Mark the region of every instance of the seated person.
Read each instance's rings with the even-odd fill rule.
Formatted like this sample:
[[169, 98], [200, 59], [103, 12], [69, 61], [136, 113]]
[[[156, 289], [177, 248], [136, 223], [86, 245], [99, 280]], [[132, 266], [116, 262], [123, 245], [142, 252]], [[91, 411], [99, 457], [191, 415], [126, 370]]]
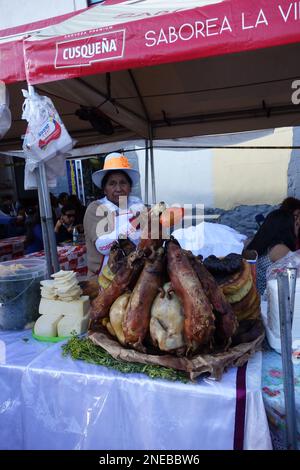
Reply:
[[75, 209], [76, 216], [75, 217], [75, 223], [81, 233], [83, 230], [83, 221], [86, 209], [82, 204], [78, 197], [77, 196], [73, 194], [69, 196], [68, 200], [68, 204], [72, 205]]
[[[293, 214], [294, 218], [300, 217], [300, 200], [296, 198], [292, 197], [286, 197], [281, 204], [280, 209], [286, 210], [292, 214]], [[298, 250], [300, 247], [300, 235], [298, 232], [297, 237], [297, 239], [296, 246]]]
[[54, 207], [53, 207], [55, 214], [56, 220], [58, 220], [60, 218], [62, 210], [62, 208], [68, 204], [69, 203], [68, 198], [69, 197], [68, 193], [64, 192], [60, 193], [56, 201], [53, 201], [53, 197], [52, 196], [52, 200], [54, 203]]
[[296, 247], [297, 235], [299, 230], [300, 222], [299, 218], [294, 218], [293, 214], [283, 209], [277, 209], [268, 214], [265, 221], [260, 228], [252, 240], [247, 246], [247, 250], [254, 250], [257, 252], [258, 256], [256, 268], [257, 278], [257, 288], [260, 294], [264, 293], [266, 286], [266, 271], [274, 262], [282, 258], [291, 251], [295, 251]]
[[61, 210], [59, 206], [58, 199], [54, 194], [50, 192], [50, 199], [52, 211], [52, 216], [54, 224], [56, 224], [57, 220], [60, 216], [61, 214]]
[[4, 196], [1, 205], [1, 211], [6, 214], [12, 216], [10, 217], [14, 217], [18, 214], [16, 214], [16, 210], [13, 202], [13, 198], [10, 196]]
[[76, 227], [75, 222], [76, 212], [73, 206], [68, 204], [61, 208], [61, 216], [57, 221], [54, 229], [56, 236], [56, 240], [58, 244], [63, 242], [72, 240], [73, 229]]
[[5, 213], [0, 209], [0, 239], [7, 238], [11, 236], [15, 236], [15, 224], [16, 218], [10, 216]]
[[26, 208], [24, 207], [20, 207], [18, 210], [15, 224], [16, 226], [16, 236], [25, 235], [26, 235]]
[[40, 214], [37, 206], [27, 210], [27, 219], [25, 225], [26, 229], [25, 248], [25, 254], [28, 254], [40, 251], [44, 249], [43, 243], [43, 239], [41, 223]]
[[[131, 195], [132, 186], [138, 183], [140, 178], [139, 172], [131, 167], [127, 157], [119, 153], [115, 152], [107, 155], [105, 159], [104, 168], [95, 172], [92, 177], [95, 185], [103, 191], [104, 197], [91, 203], [87, 209], [84, 218], [84, 229], [87, 252], [88, 275], [88, 279], [96, 280], [98, 276], [101, 272], [108, 260], [110, 250], [113, 244], [120, 237], [127, 238], [137, 245], [140, 240], [141, 236], [140, 230], [135, 222], [135, 218], [139, 212], [143, 211], [146, 208], [140, 199]], [[121, 197], [127, 201], [126, 210], [120, 206], [122, 201]]]
[[292, 197], [288, 197], [284, 199], [280, 206], [280, 209], [286, 210], [294, 215], [300, 215], [300, 200], [296, 198]]

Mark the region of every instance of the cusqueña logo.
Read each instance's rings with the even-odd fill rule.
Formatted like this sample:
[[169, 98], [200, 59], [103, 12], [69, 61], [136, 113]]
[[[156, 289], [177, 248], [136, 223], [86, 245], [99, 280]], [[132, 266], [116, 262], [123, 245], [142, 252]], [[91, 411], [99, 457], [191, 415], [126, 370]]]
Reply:
[[108, 32], [82, 38], [65, 41], [57, 43], [56, 45], [55, 68], [63, 68], [88, 66], [95, 62], [113, 59], [123, 57], [125, 41], [125, 30], [120, 30], [118, 31]]

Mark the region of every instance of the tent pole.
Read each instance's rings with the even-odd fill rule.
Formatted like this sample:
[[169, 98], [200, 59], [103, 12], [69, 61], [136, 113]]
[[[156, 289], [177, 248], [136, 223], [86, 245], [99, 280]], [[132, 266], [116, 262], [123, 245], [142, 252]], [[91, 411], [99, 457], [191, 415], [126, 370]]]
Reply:
[[41, 222], [43, 239], [44, 250], [46, 259], [47, 269], [47, 276], [49, 279], [52, 272], [51, 256], [49, 241], [46, 222], [44, 202], [43, 199], [41, 185], [39, 168], [36, 168], [35, 172], [38, 190], [38, 194], [40, 213]]
[[152, 127], [149, 123], [149, 132], [150, 140], [149, 138], [150, 146], [150, 160], [151, 172], [152, 192], [152, 204], [155, 204], [156, 202], [156, 188], [155, 183], [154, 164], [154, 157], [153, 140], [153, 136]]
[[53, 223], [51, 205], [49, 193], [45, 166], [42, 161], [39, 165], [40, 178], [41, 186], [41, 190], [44, 203], [45, 211], [45, 216], [48, 236], [50, 249], [50, 253], [52, 262], [52, 269], [56, 272], [60, 270], [59, 264], [57, 250], [56, 240]]
[[284, 272], [278, 274], [277, 278], [278, 288], [279, 309], [281, 341], [281, 349], [283, 376], [284, 388], [285, 412], [286, 419], [285, 426], [285, 432], [286, 448], [289, 450], [297, 450], [297, 437], [296, 414], [295, 398], [294, 379], [294, 372], [292, 360], [292, 306], [290, 300], [294, 298], [294, 293], [290, 292], [288, 274], [286, 269]]
[[149, 175], [148, 171], [149, 167], [149, 152], [148, 145], [148, 141], [146, 138], [145, 143], [145, 204], [148, 205], [149, 199], [148, 193], [149, 179]]

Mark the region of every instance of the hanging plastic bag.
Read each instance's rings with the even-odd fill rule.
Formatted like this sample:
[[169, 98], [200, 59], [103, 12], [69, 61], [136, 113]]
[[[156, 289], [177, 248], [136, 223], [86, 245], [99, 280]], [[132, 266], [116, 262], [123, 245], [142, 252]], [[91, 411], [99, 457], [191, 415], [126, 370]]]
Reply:
[[2, 139], [11, 126], [11, 113], [9, 107], [9, 98], [7, 90], [5, 85], [4, 82], [0, 81], [0, 140]]
[[27, 120], [28, 125], [23, 143], [23, 148], [25, 156], [37, 161], [45, 161], [54, 157], [59, 153], [64, 153], [70, 150], [73, 145], [72, 140], [57, 112], [50, 98], [45, 96], [41, 96], [31, 88], [29, 93], [27, 90], [22, 90], [25, 101], [23, 107], [22, 119]]
[[6, 105], [2, 104], [0, 104], [0, 140], [2, 139], [11, 126], [11, 113], [9, 109]]
[[[58, 154], [55, 159], [46, 162], [45, 165], [48, 187], [53, 188], [57, 186], [57, 176], [65, 176], [66, 166], [65, 161], [66, 155]], [[25, 190], [37, 189], [38, 185], [37, 186], [36, 174], [35, 170], [38, 166], [38, 162], [30, 158], [26, 158], [26, 161], [24, 175], [24, 186]]]

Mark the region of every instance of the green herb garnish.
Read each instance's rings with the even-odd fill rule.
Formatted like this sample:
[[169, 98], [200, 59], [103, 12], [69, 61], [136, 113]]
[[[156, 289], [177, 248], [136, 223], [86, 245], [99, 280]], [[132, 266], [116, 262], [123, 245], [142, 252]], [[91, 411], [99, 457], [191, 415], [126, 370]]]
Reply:
[[64, 357], [69, 355], [74, 359], [79, 360], [83, 360], [90, 363], [103, 366], [108, 368], [112, 368], [123, 373], [143, 373], [154, 379], [162, 379], [174, 381], [180, 381], [186, 383], [189, 381], [185, 373], [174, 369], [150, 364], [131, 363], [115, 359], [107, 352], [99, 346], [97, 346], [87, 338], [80, 338], [77, 336], [73, 336], [67, 343], [62, 346]]

